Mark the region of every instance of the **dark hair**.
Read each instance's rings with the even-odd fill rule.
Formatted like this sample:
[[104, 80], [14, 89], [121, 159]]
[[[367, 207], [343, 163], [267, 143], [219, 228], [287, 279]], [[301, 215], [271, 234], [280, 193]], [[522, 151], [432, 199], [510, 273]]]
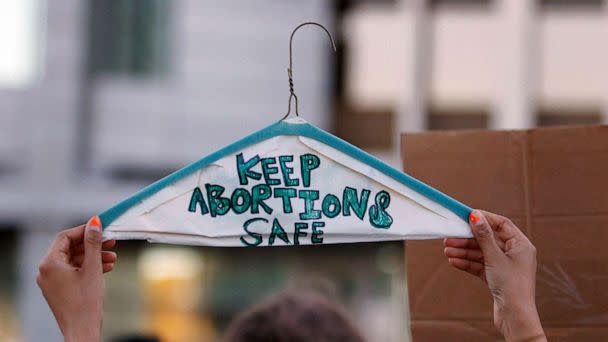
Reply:
[[132, 334], [134, 335], [128, 335], [122, 336], [112, 339], [113, 342], [161, 342], [159, 341], [161, 340], [154, 336], [148, 336], [136, 334]]
[[342, 308], [319, 294], [308, 292], [301, 293], [293, 292], [286, 292], [271, 297], [254, 306], [236, 317], [229, 327], [224, 337], [225, 342], [308, 342], [312, 341], [317, 342], [344, 341], [363, 342], [364, 340], [361, 335], [350, 321]]

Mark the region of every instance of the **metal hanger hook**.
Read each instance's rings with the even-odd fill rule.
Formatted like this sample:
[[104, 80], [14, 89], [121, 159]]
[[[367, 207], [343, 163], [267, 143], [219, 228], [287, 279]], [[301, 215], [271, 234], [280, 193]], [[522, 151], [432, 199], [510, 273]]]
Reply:
[[288, 111], [282, 119], [283, 120], [289, 116], [291, 112], [292, 97], [295, 101], [295, 112], [296, 116], [299, 116], [298, 101], [297, 95], [296, 95], [294, 90], [293, 75], [293, 39], [295, 34], [297, 30], [304, 26], [309, 25], [314, 25], [322, 29], [327, 35], [331, 43], [334, 52], [336, 52], [336, 46], [333, 38], [330, 32], [322, 25], [318, 23], [314, 22], [306, 22], [297, 26], [292, 32], [290, 37], [289, 46], [289, 67], [287, 71], [288, 74], [289, 88], [290, 93], [288, 105]]

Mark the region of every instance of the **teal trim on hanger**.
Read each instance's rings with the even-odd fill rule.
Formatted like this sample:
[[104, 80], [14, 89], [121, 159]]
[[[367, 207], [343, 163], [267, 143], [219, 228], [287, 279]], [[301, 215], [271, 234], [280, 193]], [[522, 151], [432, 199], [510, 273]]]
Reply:
[[137, 193], [105, 211], [99, 215], [103, 227], [107, 227], [130, 208], [169, 185], [218, 160], [226, 156], [239, 151], [253, 144], [281, 135], [302, 136], [316, 140], [334, 148], [357, 160], [373, 167], [379, 171], [403, 184], [453, 212], [467, 223], [472, 209], [469, 207], [416, 179], [392, 167], [364, 151], [337, 137], [308, 123], [290, 123], [282, 120], [241, 139], [179, 170], [148, 186]]

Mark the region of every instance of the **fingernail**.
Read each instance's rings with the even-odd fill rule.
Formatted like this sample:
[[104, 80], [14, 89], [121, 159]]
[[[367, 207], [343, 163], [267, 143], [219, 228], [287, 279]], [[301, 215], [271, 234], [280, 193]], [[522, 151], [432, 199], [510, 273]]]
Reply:
[[483, 224], [483, 215], [477, 210], [475, 210], [470, 213], [469, 218], [470, 223], [475, 226]]
[[87, 227], [88, 229], [99, 230], [100, 232], [101, 228], [101, 222], [98, 216], [96, 215], [92, 217], [88, 220]]

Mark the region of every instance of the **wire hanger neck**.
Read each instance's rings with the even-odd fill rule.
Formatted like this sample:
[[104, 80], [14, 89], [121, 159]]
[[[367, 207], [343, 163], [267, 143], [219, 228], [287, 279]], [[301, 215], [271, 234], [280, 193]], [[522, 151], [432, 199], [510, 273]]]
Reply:
[[306, 22], [297, 26], [292, 32], [290, 37], [289, 46], [289, 66], [287, 70], [288, 75], [289, 87], [289, 92], [290, 92], [288, 104], [288, 110], [282, 120], [286, 119], [291, 114], [292, 102], [293, 98], [295, 102], [295, 115], [299, 117], [298, 98], [296, 94], [295, 94], [293, 78], [293, 39], [295, 34], [297, 30], [304, 26], [309, 25], [313, 25], [318, 27], [322, 29], [326, 33], [329, 38], [334, 52], [336, 51], [336, 48], [334, 40], [330, 32], [322, 25], [318, 23], [314, 22]]

